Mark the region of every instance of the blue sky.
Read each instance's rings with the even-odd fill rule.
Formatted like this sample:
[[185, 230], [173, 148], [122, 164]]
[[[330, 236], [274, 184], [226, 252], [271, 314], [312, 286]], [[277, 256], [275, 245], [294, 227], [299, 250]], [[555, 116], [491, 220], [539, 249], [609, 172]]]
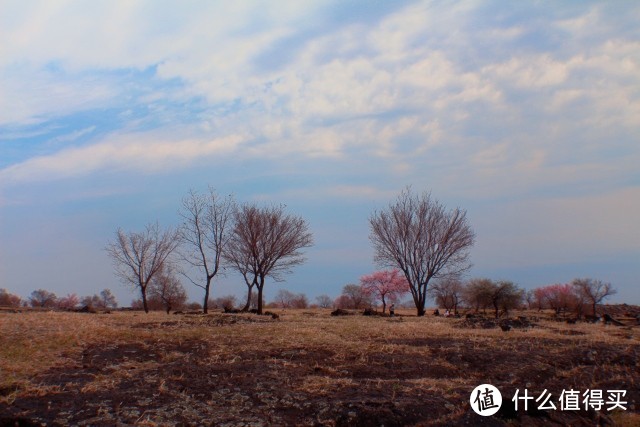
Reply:
[[[73, 292], [86, 296], [110, 287], [124, 306], [136, 296], [118, 282], [104, 248], [117, 229], [138, 230], [157, 219], [164, 226], [177, 226], [179, 202], [189, 189], [204, 190], [210, 185], [240, 201], [279, 202], [308, 220], [317, 244], [307, 251], [308, 261], [282, 283], [268, 283], [268, 298], [283, 288], [313, 296], [325, 293], [336, 297], [343, 286], [376, 269], [368, 237], [368, 215], [385, 206], [408, 184], [416, 191], [428, 190], [448, 206], [464, 208], [477, 235], [470, 275], [512, 280], [526, 289], [586, 276], [612, 282], [619, 292], [612, 300], [640, 304], [640, 26], [640, 6], [634, 2], [364, 1], [307, 2], [5, 1], [0, 4], [0, 287], [27, 297], [33, 289], [46, 288], [61, 296]], [[245, 292], [241, 278], [231, 272], [215, 285], [214, 296]], [[200, 299], [200, 290], [185, 283], [193, 299]]]

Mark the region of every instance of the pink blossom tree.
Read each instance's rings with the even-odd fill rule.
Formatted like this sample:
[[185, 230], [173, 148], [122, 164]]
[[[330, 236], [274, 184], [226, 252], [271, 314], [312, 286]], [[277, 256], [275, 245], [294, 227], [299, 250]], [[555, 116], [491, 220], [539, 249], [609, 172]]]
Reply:
[[386, 310], [387, 301], [392, 302], [397, 302], [399, 297], [410, 291], [409, 284], [404, 276], [397, 270], [382, 270], [361, 277], [360, 281], [363, 292], [381, 301], [383, 306], [383, 314]]

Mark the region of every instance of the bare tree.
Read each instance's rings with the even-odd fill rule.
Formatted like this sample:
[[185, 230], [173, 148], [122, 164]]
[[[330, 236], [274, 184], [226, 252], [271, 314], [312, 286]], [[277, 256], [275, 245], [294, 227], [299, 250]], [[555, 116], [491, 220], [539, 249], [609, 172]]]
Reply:
[[183, 258], [191, 266], [199, 270], [204, 276], [204, 281], [196, 281], [187, 274], [183, 273], [193, 284], [203, 289], [205, 293], [203, 307], [203, 312], [208, 313], [208, 304], [212, 281], [221, 270], [223, 258], [223, 253], [226, 249], [231, 233], [234, 205], [233, 197], [222, 198], [210, 187], [208, 193], [203, 195], [191, 190], [183, 200], [180, 215], [184, 221], [180, 231], [180, 237], [183, 244]]
[[102, 303], [106, 309], [114, 309], [118, 307], [118, 304], [116, 298], [113, 294], [111, 290], [107, 288], [104, 288], [100, 293], [100, 299]]
[[232, 236], [229, 243], [229, 249], [225, 256], [243, 275], [250, 290], [254, 285], [258, 291], [258, 303], [257, 312], [262, 315], [263, 297], [263, 291], [266, 278], [270, 277], [277, 281], [281, 281], [283, 274], [290, 272], [293, 267], [302, 263], [304, 258], [300, 250], [312, 245], [313, 240], [307, 224], [303, 218], [284, 213], [284, 206], [261, 207], [251, 204], [246, 204], [237, 209], [234, 214], [235, 224]]
[[147, 302], [147, 288], [154, 276], [163, 268], [169, 257], [176, 248], [179, 242], [176, 231], [169, 229], [162, 231], [157, 223], [148, 225], [144, 231], [139, 233], [131, 232], [127, 234], [120, 228], [116, 233], [116, 240], [108, 244], [106, 249], [113, 261], [116, 269], [116, 273], [122, 280], [140, 291], [144, 310], [147, 314], [149, 310]]
[[572, 284], [576, 290], [578, 295], [582, 297], [592, 305], [593, 316], [596, 316], [596, 305], [600, 303], [608, 297], [617, 293], [617, 292], [610, 283], [606, 283], [598, 280], [587, 278], [585, 279], [574, 279]]
[[309, 304], [308, 299], [304, 293], [294, 293], [290, 291], [284, 289], [280, 289], [276, 295], [274, 302], [272, 304], [280, 308], [295, 308], [300, 309], [307, 308]]
[[75, 309], [80, 302], [80, 298], [74, 293], [70, 294], [66, 294], [68, 295], [57, 300], [57, 308], [64, 310], [71, 310]]
[[178, 279], [172, 269], [166, 268], [154, 276], [149, 287], [149, 300], [153, 299], [159, 303], [166, 311], [168, 315], [171, 310], [182, 309], [186, 303], [188, 298], [184, 287]]
[[364, 288], [355, 284], [348, 284], [343, 287], [341, 295], [336, 299], [335, 304], [338, 308], [361, 309], [366, 308], [371, 306], [373, 302], [370, 294], [366, 292]]
[[21, 304], [21, 298], [18, 296], [10, 293], [5, 289], [0, 289], [0, 306], [19, 307]]
[[331, 308], [333, 305], [333, 299], [329, 296], [325, 294], [316, 297], [316, 301], [319, 307], [322, 308]]
[[476, 278], [469, 281], [464, 288], [463, 297], [469, 307], [474, 308], [476, 313], [482, 308], [483, 310], [491, 305], [491, 299], [493, 292], [494, 284], [490, 279], [482, 278]]
[[458, 307], [462, 301], [462, 299], [465, 288], [464, 284], [457, 278], [452, 277], [448, 277], [434, 282], [428, 291], [428, 294], [433, 297], [437, 305], [453, 312], [453, 313], [457, 313]]
[[253, 304], [256, 296], [253, 290], [258, 282], [258, 267], [255, 263], [255, 259], [252, 251], [248, 251], [234, 250], [225, 257], [230, 264], [242, 275], [247, 288], [247, 295], [245, 304], [241, 311], [246, 312], [258, 304]]
[[220, 297], [214, 299], [209, 302], [209, 307], [214, 308], [222, 309], [228, 311], [233, 310], [236, 305], [236, 299], [235, 295], [228, 295]]
[[118, 305], [115, 297], [112, 293], [110, 289], [103, 289], [98, 296], [98, 294], [95, 294], [92, 296], [87, 296], [82, 298], [81, 303], [84, 307], [85, 306], [101, 309], [115, 309]]
[[480, 279], [474, 279], [470, 280], [464, 289], [465, 298], [470, 305], [475, 308], [476, 312], [481, 308], [485, 309], [490, 306], [494, 311], [495, 318], [499, 317], [503, 314], [508, 314], [509, 310], [520, 307], [522, 304], [525, 292], [512, 282], [508, 281], [499, 281], [495, 282], [489, 279], [482, 278]]
[[55, 293], [43, 289], [39, 289], [32, 292], [29, 298], [29, 302], [32, 307], [51, 308], [55, 307], [58, 299]]
[[425, 312], [426, 293], [430, 279], [460, 274], [470, 267], [468, 250], [474, 243], [475, 235], [468, 224], [465, 211], [458, 208], [447, 211], [443, 205], [426, 193], [419, 196], [412, 194], [410, 188], [406, 188], [386, 210], [375, 212], [370, 218], [370, 238], [375, 250], [375, 259], [379, 264], [401, 270], [409, 283], [412, 296], [419, 316], [423, 316]]
[[277, 306], [281, 308], [289, 308], [293, 306], [293, 302], [296, 297], [294, 293], [285, 289], [280, 289], [277, 293], [274, 301]]

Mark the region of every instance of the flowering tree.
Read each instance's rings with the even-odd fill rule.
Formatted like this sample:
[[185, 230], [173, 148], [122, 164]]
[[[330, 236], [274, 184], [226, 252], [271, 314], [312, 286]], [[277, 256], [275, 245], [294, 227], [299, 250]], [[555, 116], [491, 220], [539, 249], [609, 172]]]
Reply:
[[381, 301], [383, 306], [383, 314], [386, 310], [387, 301], [396, 302], [401, 295], [405, 294], [410, 291], [409, 284], [405, 277], [401, 274], [399, 270], [381, 270], [368, 275], [362, 276], [360, 280], [363, 292]]

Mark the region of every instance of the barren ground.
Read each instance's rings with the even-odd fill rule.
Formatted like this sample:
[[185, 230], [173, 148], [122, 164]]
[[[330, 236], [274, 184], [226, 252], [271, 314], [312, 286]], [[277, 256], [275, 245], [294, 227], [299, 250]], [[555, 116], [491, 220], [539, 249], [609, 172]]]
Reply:
[[[533, 327], [513, 328], [506, 333], [499, 328], [484, 329], [485, 323], [430, 316], [419, 318], [407, 315], [394, 318], [355, 316], [331, 317], [328, 310], [282, 310], [278, 321], [265, 316], [217, 314], [205, 315], [175, 315], [120, 312], [106, 314], [0, 311], [0, 425], [223, 425], [234, 426], [299, 425], [358, 426], [381, 425], [640, 425], [640, 327], [581, 323], [569, 324], [544, 318], [544, 313], [512, 313], [526, 316]], [[514, 411], [511, 399], [516, 389], [526, 389], [536, 397], [546, 388], [557, 400], [563, 390], [626, 389], [627, 411], [557, 411], [538, 410], [531, 403], [528, 411]], [[482, 418], [471, 410], [468, 399], [472, 390], [484, 382], [499, 387], [505, 401], [499, 414]]]

